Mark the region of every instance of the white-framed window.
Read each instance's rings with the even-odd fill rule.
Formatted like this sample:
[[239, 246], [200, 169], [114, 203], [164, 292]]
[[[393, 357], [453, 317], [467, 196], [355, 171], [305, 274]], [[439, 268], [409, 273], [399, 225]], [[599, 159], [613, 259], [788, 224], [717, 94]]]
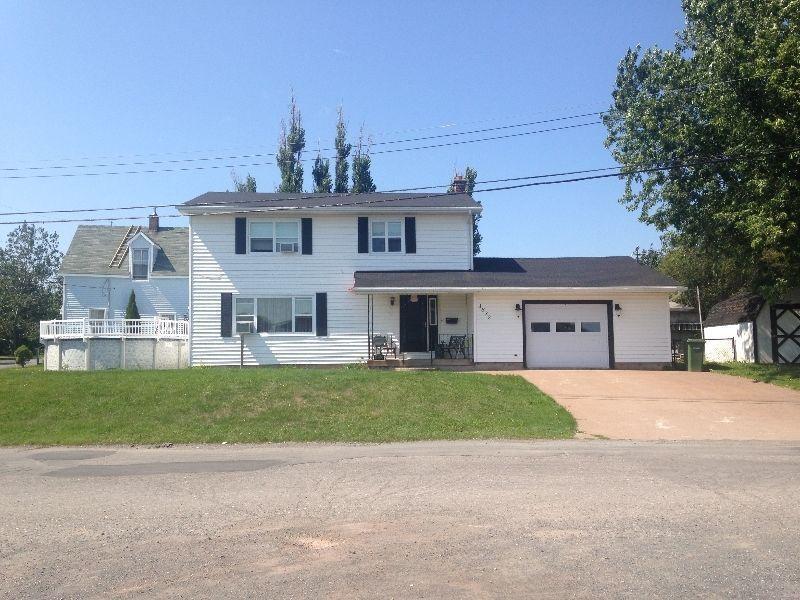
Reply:
[[168, 320], [177, 320], [176, 317], [176, 313], [174, 312], [159, 312], [157, 316], [161, 319]]
[[235, 304], [236, 333], [313, 333], [314, 329], [313, 298], [309, 296], [287, 296], [285, 297], [237, 297]]
[[428, 300], [429, 316], [429, 320], [428, 324], [432, 326], [438, 326], [438, 311], [437, 309], [438, 301], [437, 297], [429, 296]]
[[94, 320], [99, 320], [106, 319], [106, 308], [88, 308], [88, 318]]
[[392, 252], [402, 252], [402, 220], [372, 220], [370, 224], [371, 228], [371, 251], [375, 253]]
[[300, 222], [296, 220], [284, 221], [271, 221], [251, 220], [249, 224], [250, 230], [250, 252], [280, 252], [297, 253], [300, 249]]
[[146, 280], [149, 276], [149, 249], [145, 248], [132, 248], [131, 251], [132, 278], [136, 280]]

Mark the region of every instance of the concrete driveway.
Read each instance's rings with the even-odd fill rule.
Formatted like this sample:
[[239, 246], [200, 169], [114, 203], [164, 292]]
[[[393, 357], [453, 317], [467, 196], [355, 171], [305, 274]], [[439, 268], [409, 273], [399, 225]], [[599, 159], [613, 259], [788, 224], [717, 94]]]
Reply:
[[630, 442], [573, 440], [553, 442], [440, 442], [376, 445], [187, 446], [168, 448], [90, 448], [0, 449], [0, 598], [410, 598], [798, 598], [800, 588], [800, 445], [777, 442]]
[[580, 370], [528, 370], [517, 372], [568, 409], [577, 418], [579, 431], [586, 435], [631, 440], [800, 440], [800, 392], [743, 378], [711, 373], [695, 373], [672, 371]]

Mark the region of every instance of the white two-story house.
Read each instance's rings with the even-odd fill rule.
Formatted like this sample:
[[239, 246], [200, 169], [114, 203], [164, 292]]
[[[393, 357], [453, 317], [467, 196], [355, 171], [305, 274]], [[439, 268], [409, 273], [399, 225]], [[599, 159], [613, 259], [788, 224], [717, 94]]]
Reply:
[[181, 205], [180, 212], [190, 217], [190, 365], [334, 364], [396, 359], [461, 361], [497, 367], [570, 368], [656, 367], [671, 361], [668, 294], [681, 289], [675, 282], [627, 257], [553, 258], [472, 258], [472, 218], [482, 207], [466, 193], [430, 194], [383, 193], [339, 195], [222, 192], [204, 194]]

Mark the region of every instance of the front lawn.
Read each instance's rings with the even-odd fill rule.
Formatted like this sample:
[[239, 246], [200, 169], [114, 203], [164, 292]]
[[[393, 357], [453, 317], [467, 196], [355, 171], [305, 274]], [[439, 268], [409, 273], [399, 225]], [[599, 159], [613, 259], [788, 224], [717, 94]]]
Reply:
[[576, 424], [570, 413], [521, 377], [434, 371], [375, 371], [362, 368], [311, 369], [295, 368], [199, 368], [169, 371], [48, 372], [29, 368], [0, 370], [0, 445], [154, 443], [323, 441], [328, 442], [377, 442], [440, 439], [505, 438], [572, 438]]
[[707, 365], [709, 371], [738, 376], [761, 382], [766, 382], [800, 391], [800, 366], [731, 362], [729, 363], [711, 363]]

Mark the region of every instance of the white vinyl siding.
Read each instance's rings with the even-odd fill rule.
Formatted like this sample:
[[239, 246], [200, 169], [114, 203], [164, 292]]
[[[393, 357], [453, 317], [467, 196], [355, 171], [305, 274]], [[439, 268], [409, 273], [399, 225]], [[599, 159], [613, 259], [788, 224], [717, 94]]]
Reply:
[[475, 338], [475, 362], [523, 363], [522, 312], [515, 310], [515, 306], [525, 300], [610, 300], [621, 305], [622, 309], [618, 315], [612, 310], [615, 363], [664, 363], [671, 362], [668, 293], [631, 292], [573, 291], [563, 291], [526, 293], [522, 292], [479, 292], [474, 295], [473, 315]]
[[149, 280], [131, 280], [127, 275], [123, 277], [108, 277], [64, 275], [64, 319], [89, 318], [89, 308], [107, 308], [106, 318], [123, 318], [131, 290], [135, 291], [137, 306], [142, 317], [155, 316], [161, 313], [176, 313], [179, 319], [189, 315], [189, 285], [187, 277], [165, 277], [151, 276]]
[[[280, 334], [264, 336], [246, 336], [244, 358], [246, 364], [326, 364], [366, 361], [367, 351], [367, 296], [352, 292], [353, 273], [358, 270], [428, 269], [469, 270], [471, 258], [471, 221], [468, 213], [416, 214], [412, 212], [407, 216], [416, 216], [417, 253], [413, 254], [395, 253], [358, 253], [357, 214], [305, 215], [313, 218], [313, 254], [278, 255], [274, 253], [235, 254], [234, 215], [207, 215], [191, 217], [192, 285], [192, 329], [191, 364], [222, 365], [239, 363], [239, 339], [220, 337], [220, 294], [225, 292], [244, 297], [282, 296], [314, 298], [315, 293], [327, 293], [327, 336]], [[388, 294], [380, 302], [375, 318], [375, 329], [397, 334], [399, 299], [391, 307]], [[378, 215], [370, 218], [388, 221], [402, 221], [402, 217]]]

